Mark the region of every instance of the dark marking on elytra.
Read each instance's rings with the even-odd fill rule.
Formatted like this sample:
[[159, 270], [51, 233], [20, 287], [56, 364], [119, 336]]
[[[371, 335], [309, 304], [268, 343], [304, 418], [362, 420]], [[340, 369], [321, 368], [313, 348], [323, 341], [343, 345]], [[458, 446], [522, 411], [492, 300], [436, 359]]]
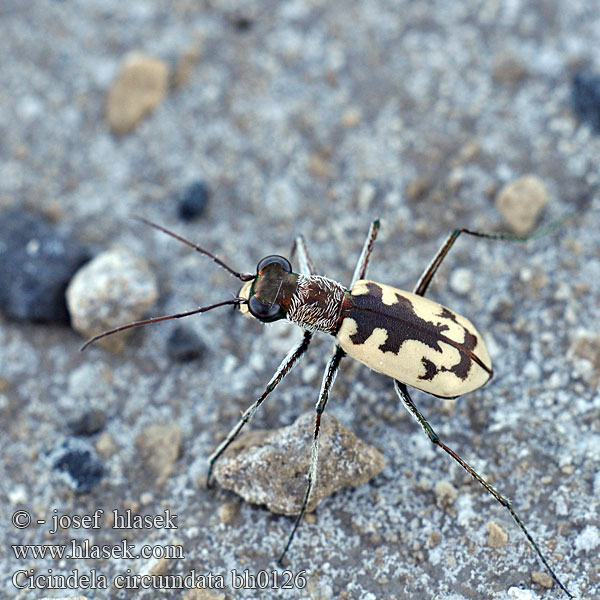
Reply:
[[421, 360], [426, 373], [418, 378], [431, 381], [439, 372], [451, 372], [457, 377], [463, 380], [467, 379], [469, 371], [474, 360], [484, 369], [490, 371], [473, 352], [478, 341], [476, 336], [463, 327], [452, 312], [443, 307], [438, 317], [451, 320], [462, 328], [465, 336], [463, 342], [457, 342], [443, 334], [449, 329], [447, 324], [424, 320], [416, 314], [413, 304], [409, 299], [394, 292], [396, 303], [389, 305], [382, 301], [382, 288], [376, 284], [370, 282], [365, 285], [370, 293], [352, 296], [353, 305], [344, 316], [351, 318], [356, 322], [357, 332], [349, 337], [353, 344], [364, 344], [376, 329], [384, 328], [387, 334], [386, 341], [379, 346], [381, 352], [391, 352], [398, 355], [404, 342], [415, 339], [442, 355], [443, 350], [440, 344], [445, 343], [454, 347], [459, 351], [460, 361], [451, 367], [437, 366], [429, 359], [423, 356]]
[[432, 380], [439, 370], [432, 361], [425, 357], [421, 357], [421, 361], [426, 370], [425, 374], [419, 377], [419, 379], [424, 380]]

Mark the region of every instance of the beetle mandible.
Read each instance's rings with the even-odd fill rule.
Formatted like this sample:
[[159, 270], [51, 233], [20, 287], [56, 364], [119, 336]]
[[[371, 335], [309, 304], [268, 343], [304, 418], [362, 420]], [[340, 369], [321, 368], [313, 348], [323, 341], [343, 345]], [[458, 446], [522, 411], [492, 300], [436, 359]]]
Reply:
[[102, 333], [88, 340], [81, 349], [105, 336], [133, 327], [205, 312], [224, 305], [236, 305], [245, 316], [267, 323], [285, 318], [303, 329], [304, 336], [286, 355], [260, 397], [244, 412], [240, 420], [209, 458], [207, 481], [209, 486], [214, 464], [253, 416], [262, 403], [305, 353], [315, 332], [323, 332], [336, 337], [335, 349], [326, 366], [317, 403], [311, 454], [306, 490], [300, 510], [278, 562], [282, 563], [305, 512], [317, 473], [321, 416], [324, 410], [342, 358], [347, 354], [371, 368], [392, 378], [397, 395], [433, 443], [449, 454], [507, 510], [526, 537], [552, 578], [569, 598], [573, 597], [557, 576], [508, 499], [504, 497], [463, 459], [443, 442], [413, 402], [407, 390], [407, 385], [442, 398], [454, 398], [482, 387], [492, 376], [491, 360], [482, 338], [470, 321], [442, 305], [424, 297], [433, 276], [459, 236], [463, 234], [496, 240], [525, 241], [545, 234], [559, 226], [564, 219], [527, 236], [487, 233], [462, 228], [452, 231], [421, 276], [412, 293], [365, 279], [379, 224], [378, 220], [372, 222], [348, 288], [333, 280], [316, 274], [303, 237], [296, 237], [290, 256], [298, 255], [299, 273], [293, 272], [290, 260], [278, 255], [270, 255], [259, 261], [255, 273], [238, 273], [207, 250], [164, 228], [143, 218], [135, 218], [167, 234], [210, 258], [243, 282], [236, 298], [185, 312], [130, 323]]

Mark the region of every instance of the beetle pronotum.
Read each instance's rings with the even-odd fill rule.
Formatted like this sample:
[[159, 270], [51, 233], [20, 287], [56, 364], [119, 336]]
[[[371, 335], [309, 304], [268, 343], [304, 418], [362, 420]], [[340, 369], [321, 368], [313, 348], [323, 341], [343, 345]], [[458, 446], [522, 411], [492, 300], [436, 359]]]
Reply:
[[306, 490], [300, 510], [278, 563], [281, 563], [289, 548], [306, 509], [317, 471], [321, 417], [342, 358], [347, 354], [375, 370], [393, 378], [395, 391], [404, 405], [421, 426], [431, 441], [451, 456], [505, 508], [525, 535], [552, 578], [569, 598], [573, 597], [559, 579], [509, 501], [441, 440], [413, 402], [407, 390], [407, 385], [441, 398], [454, 398], [482, 387], [492, 376], [491, 361], [482, 338], [470, 321], [439, 304], [424, 297], [432, 278], [460, 234], [492, 239], [526, 241], [556, 228], [562, 220], [529, 236], [484, 233], [461, 228], [450, 234], [422, 275], [411, 293], [365, 279], [368, 265], [379, 226], [378, 220], [372, 223], [348, 289], [331, 279], [317, 275], [302, 236], [296, 238], [290, 255], [298, 254], [299, 273], [293, 273], [290, 260], [278, 255], [270, 255], [259, 261], [255, 274], [237, 272], [208, 251], [170, 231], [143, 218], [137, 219], [171, 236], [210, 258], [244, 283], [236, 298], [205, 307], [127, 324], [97, 335], [86, 342], [81, 350], [100, 338], [129, 328], [204, 312], [223, 305], [237, 305], [245, 315], [267, 323], [285, 318], [303, 329], [304, 336], [282, 361], [263, 393], [243, 414], [239, 421], [209, 458], [208, 486], [214, 464], [253, 416], [261, 404], [306, 352], [314, 332], [325, 332], [336, 337], [335, 349], [326, 366], [316, 407], [316, 415]]

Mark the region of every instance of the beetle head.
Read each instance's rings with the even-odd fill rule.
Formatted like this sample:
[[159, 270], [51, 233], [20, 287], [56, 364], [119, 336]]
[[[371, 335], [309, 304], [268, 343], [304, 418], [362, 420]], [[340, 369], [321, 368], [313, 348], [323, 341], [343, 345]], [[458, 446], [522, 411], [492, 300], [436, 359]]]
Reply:
[[258, 263], [255, 277], [243, 285], [238, 294], [239, 297], [247, 299], [248, 303], [238, 305], [244, 315], [251, 316], [265, 323], [285, 318], [292, 297], [296, 290], [297, 284], [297, 275], [292, 272], [291, 263], [285, 258], [278, 255], [271, 255], [264, 258]]

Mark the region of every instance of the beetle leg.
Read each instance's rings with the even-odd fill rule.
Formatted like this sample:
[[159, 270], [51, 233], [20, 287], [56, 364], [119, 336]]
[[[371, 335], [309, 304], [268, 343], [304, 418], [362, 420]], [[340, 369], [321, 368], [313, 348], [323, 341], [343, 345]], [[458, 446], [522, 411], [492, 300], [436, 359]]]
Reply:
[[573, 216], [569, 214], [559, 219], [554, 221], [547, 226], [539, 229], [528, 235], [523, 236], [498, 233], [488, 233], [471, 230], [464, 228], [455, 229], [449, 235], [420, 278], [414, 289], [413, 293], [424, 296], [427, 289], [435, 273], [459, 236], [463, 233], [477, 237], [497, 240], [508, 241], [525, 242], [545, 235], [553, 231]]
[[344, 357], [345, 353], [340, 346], [336, 345], [334, 352], [329, 360], [324, 373], [318, 400], [316, 406], [315, 422], [309, 469], [307, 475], [307, 485], [306, 490], [299, 514], [296, 519], [286, 545], [282, 553], [277, 562], [281, 564], [290, 546], [299, 525], [306, 510], [311, 491], [316, 480], [319, 448], [319, 437], [321, 417], [328, 399], [330, 389], [335, 380], [341, 359]]
[[209, 467], [205, 486], [210, 487], [210, 480], [213, 468], [216, 461], [236, 438], [246, 423], [250, 421], [256, 411], [265, 399], [275, 388], [278, 384], [291, 370], [298, 360], [303, 356], [307, 349], [312, 337], [312, 332], [305, 331], [303, 339], [296, 344], [290, 351], [283, 360], [267, 385], [265, 390], [261, 396], [243, 413], [242, 417], [208, 459]]
[[350, 290], [355, 282], [365, 277], [368, 265], [377, 233], [379, 228], [380, 223], [379, 220], [374, 220], [371, 224], [361, 252], [361, 254], [356, 265], [349, 288]]
[[513, 508], [509, 500], [500, 495], [494, 487], [486, 481], [465, 461], [450, 448], [443, 443], [413, 402], [407, 390], [406, 385], [395, 380], [394, 385], [396, 392], [406, 408], [416, 419], [428, 436], [431, 442], [443, 449], [446, 452], [456, 461], [477, 481], [504, 507], [508, 510], [513, 519], [525, 535], [546, 568], [554, 580], [562, 590], [566, 593], [569, 598], [574, 598], [568, 591], [558, 578], [550, 566], [531, 535], [518, 515]]
[[290, 252], [290, 262], [293, 262], [293, 257], [297, 251], [300, 274], [307, 276], [314, 275], [316, 272], [312, 261], [308, 253], [306, 243], [303, 236], [299, 235], [295, 239]]

